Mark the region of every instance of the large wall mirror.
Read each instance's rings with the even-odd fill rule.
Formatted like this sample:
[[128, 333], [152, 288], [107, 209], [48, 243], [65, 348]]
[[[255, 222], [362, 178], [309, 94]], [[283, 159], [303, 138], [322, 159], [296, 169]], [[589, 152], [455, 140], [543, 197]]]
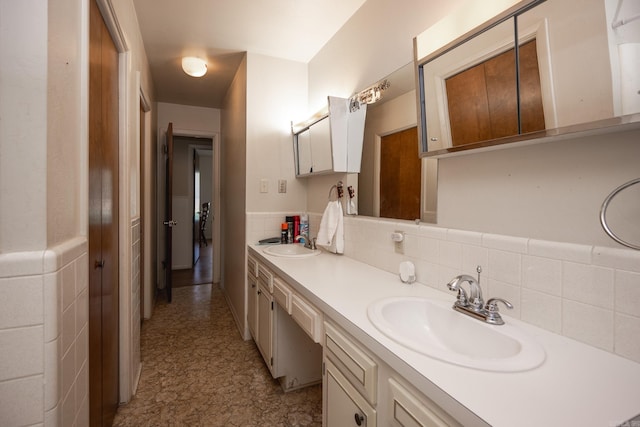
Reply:
[[435, 195], [437, 159], [420, 159], [418, 153], [418, 138], [415, 81], [415, 67], [413, 63], [408, 63], [371, 86], [389, 86], [384, 91], [380, 100], [368, 106], [365, 124], [361, 171], [358, 177], [358, 214], [366, 216], [411, 220], [420, 219], [424, 221], [435, 222]]
[[533, 2], [509, 16], [499, 17], [428, 56], [416, 60], [420, 86], [418, 93], [420, 113], [420, 147], [422, 156], [439, 156], [463, 150], [581, 131], [622, 123], [637, 122], [640, 109], [640, 2], [627, 0], [542, 0]]

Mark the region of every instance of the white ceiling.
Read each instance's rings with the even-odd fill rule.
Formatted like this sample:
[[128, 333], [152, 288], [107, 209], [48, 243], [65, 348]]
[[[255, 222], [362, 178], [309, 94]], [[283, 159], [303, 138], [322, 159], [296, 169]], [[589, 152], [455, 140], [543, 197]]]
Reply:
[[[134, 0], [135, 7], [156, 91], [156, 101], [221, 109], [223, 99], [245, 51], [307, 63], [329, 40], [363, 4], [364, 0]], [[208, 63], [208, 73], [202, 78], [192, 78], [181, 71], [181, 57], [186, 55], [203, 57]]]

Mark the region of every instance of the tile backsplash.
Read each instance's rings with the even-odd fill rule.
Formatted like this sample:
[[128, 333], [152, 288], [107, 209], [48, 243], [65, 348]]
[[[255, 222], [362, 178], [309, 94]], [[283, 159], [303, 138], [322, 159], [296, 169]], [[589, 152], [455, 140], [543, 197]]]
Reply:
[[[509, 300], [515, 308], [504, 314], [640, 363], [640, 257], [640, 251], [556, 242], [443, 228], [423, 223], [348, 216], [345, 220], [345, 255], [389, 272], [397, 273], [401, 261], [411, 261], [416, 265], [417, 283], [447, 292], [446, 284], [451, 278], [463, 273], [476, 276], [476, 265], [482, 266], [481, 284], [485, 298], [500, 297]], [[277, 235], [282, 218], [293, 213], [248, 213], [247, 218], [247, 231], [248, 243], [254, 243], [263, 238]], [[405, 239], [399, 252], [390, 237], [393, 231], [404, 231]], [[311, 236], [317, 235], [321, 214], [309, 214]]]

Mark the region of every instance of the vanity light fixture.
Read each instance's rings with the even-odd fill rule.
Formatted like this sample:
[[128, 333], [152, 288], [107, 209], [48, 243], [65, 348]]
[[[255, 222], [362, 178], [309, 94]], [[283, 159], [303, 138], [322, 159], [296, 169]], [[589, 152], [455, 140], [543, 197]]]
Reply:
[[386, 78], [380, 82], [362, 91], [355, 95], [351, 98], [349, 103], [351, 112], [354, 112], [358, 110], [361, 104], [372, 104], [380, 100], [384, 91], [390, 87], [390, 83]]
[[185, 73], [191, 76], [196, 77], [201, 77], [205, 75], [207, 71], [207, 63], [203, 59], [195, 57], [182, 57], [182, 68]]

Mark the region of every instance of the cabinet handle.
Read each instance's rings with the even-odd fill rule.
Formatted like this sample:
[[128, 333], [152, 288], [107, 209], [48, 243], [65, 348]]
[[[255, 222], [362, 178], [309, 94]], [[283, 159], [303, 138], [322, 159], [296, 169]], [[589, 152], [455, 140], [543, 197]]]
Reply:
[[358, 426], [361, 426], [365, 420], [365, 417], [360, 413], [355, 413], [354, 415], [355, 421]]

